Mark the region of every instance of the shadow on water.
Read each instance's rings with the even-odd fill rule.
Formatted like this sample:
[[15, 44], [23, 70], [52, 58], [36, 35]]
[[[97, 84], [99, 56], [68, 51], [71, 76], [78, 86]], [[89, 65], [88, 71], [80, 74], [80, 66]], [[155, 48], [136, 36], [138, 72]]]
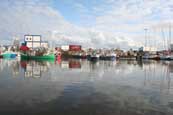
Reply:
[[9, 115], [13, 114], [20, 115], [53, 115], [57, 114], [62, 115], [133, 115], [172, 115], [173, 111], [173, 85], [171, 80], [173, 71], [173, 62], [159, 61], [161, 62], [153, 61], [113, 61], [98, 61], [94, 63], [84, 60], [78, 60], [70, 59], [68, 60], [61, 60], [53, 62], [41, 61], [28, 61], [6, 60], [0, 60], [0, 91], [0, 114], [5, 115]]

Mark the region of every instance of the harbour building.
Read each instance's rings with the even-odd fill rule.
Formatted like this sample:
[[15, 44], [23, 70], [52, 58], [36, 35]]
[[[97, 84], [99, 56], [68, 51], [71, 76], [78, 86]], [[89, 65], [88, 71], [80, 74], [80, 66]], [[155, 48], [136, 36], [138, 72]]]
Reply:
[[41, 35], [25, 35], [24, 37], [24, 41], [27, 47], [31, 48], [31, 49], [39, 47], [43, 47], [48, 48], [49, 46], [48, 41], [44, 41], [41, 39]]

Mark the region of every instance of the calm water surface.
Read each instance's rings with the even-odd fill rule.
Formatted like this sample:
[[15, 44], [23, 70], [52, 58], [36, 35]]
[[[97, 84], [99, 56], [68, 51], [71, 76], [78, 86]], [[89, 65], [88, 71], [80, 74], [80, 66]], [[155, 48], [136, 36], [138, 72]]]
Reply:
[[84, 60], [64, 60], [58, 62], [34, 61], [3, 60], [0, 60], [0, 115], [173, 115], [173, 62], [162, 61], [158, 62], [154, 61], [145, 61], [141, 62], [133, 61], [99, 61], [94, 63]]

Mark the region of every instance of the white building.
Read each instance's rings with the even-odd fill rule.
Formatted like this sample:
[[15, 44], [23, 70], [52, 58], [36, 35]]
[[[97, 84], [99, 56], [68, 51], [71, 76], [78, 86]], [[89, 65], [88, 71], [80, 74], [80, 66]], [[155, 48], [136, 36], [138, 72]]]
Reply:
[[144, 47], [143, 50], [146, 51], [157, 51], [157, 48], [155, 47]]
[[49, 41], [42, 41], [41, 39], [41, 35], [25, 35], [24, 38], [24, 42], [25, 42], [27, 47], [32, 48], [32, 49], [38, 47], [43, 47], [48, 48], [49, 47], [48, 42]]
[[69, 45], [62, 45], [61, 48], [63, 51], [68, 51], [69, 49]]

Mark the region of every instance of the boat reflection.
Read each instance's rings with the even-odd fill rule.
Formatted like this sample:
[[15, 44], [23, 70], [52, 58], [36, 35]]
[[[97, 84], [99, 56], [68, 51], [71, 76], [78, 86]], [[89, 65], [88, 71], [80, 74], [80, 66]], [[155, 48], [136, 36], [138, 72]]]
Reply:
[[0, 59], [0, 72], [2, 72], [9, 68], [13, 69], [12, 70], [12, 76], [15, 77], [19, 76], [20, 70], [20, 65], [19, 61], [12, 59]]
[[[91, 62], [86, 60], [78, 60], [74, 59], [66, 60], [62, 60], [59, 62], [37, 61], [29, 61], [7, 60], [2, 60], [1, 58], [0, 63], [0, 72], [4, 73], [6, 69], [11, 68], [9, 72], [7, 73], [12, 74], [13, 77], [18, 77], [21, 72], [22, 72], [24, 77], [27, 78], [31, 77], [34, 78], [40, 78], [47, 73], [51, 73], [54, 71], [59, 71], [59, 74], [63, 75], [69, 74], [67, 73], [69, 72], [73, 72], [72, 74], [76, 72], [82, 72], [85, 74], [89, 74], [87, 75], [91, 77], [89, 78], [96, 81], [102, 79], [107, 80], [116, 78], [118, 80], [135, 78], [125, 84], [140, 85], [141, 82], [145, 88], [158, 88], [161, 92], [168, 93], [172, 93], [173, 95], [173, 84], [171, 80], [172, 80], [173, 74], [173, 62], [171, 61], [128, 61], [130, 60], [124, 61], [126, 60], [120, 61], [98, 61], [94, 63]], [[135, 77], [140, 74], [140, 77]], [[66, 72], [65, 73], [61, 74], [62, 72]], [[132, 83], [137, 82], [134, 84]]]
[[173, 62], [169, 61], [170, 62], [166, 61], [162, 61], [158, 62], [159, 61], [154, 61], [152, 62], [145, 62], [143, 63], [144, 79], [144, 86], [150, 88], [159, 88], [157, 89], [161, 91], [160, 92], [167, 94], [171, 93], [172, 95], [173, 93], [173, 83], [171, 83], [171, 80], [173, 76]]
[[72, 60], [70, 61], [69, 62], [69, 68], [81, 68], [81, 64], [80, 61]]
[[57, 61], [57, 62], [60, 66], [62, 69], [80, 69], [81, 67], [81, 60], [71, 59], [67, 60], [60, 60], [62, 61], [58, 60]]
[[43, 75], [41, 74], [45, 74], [44, 73], [49, 71], [50, 63], [51, 62], [43, 61], [20, 61], [21, 68], [24, 70], [24, 77], [28, 77], [39, 78]]

